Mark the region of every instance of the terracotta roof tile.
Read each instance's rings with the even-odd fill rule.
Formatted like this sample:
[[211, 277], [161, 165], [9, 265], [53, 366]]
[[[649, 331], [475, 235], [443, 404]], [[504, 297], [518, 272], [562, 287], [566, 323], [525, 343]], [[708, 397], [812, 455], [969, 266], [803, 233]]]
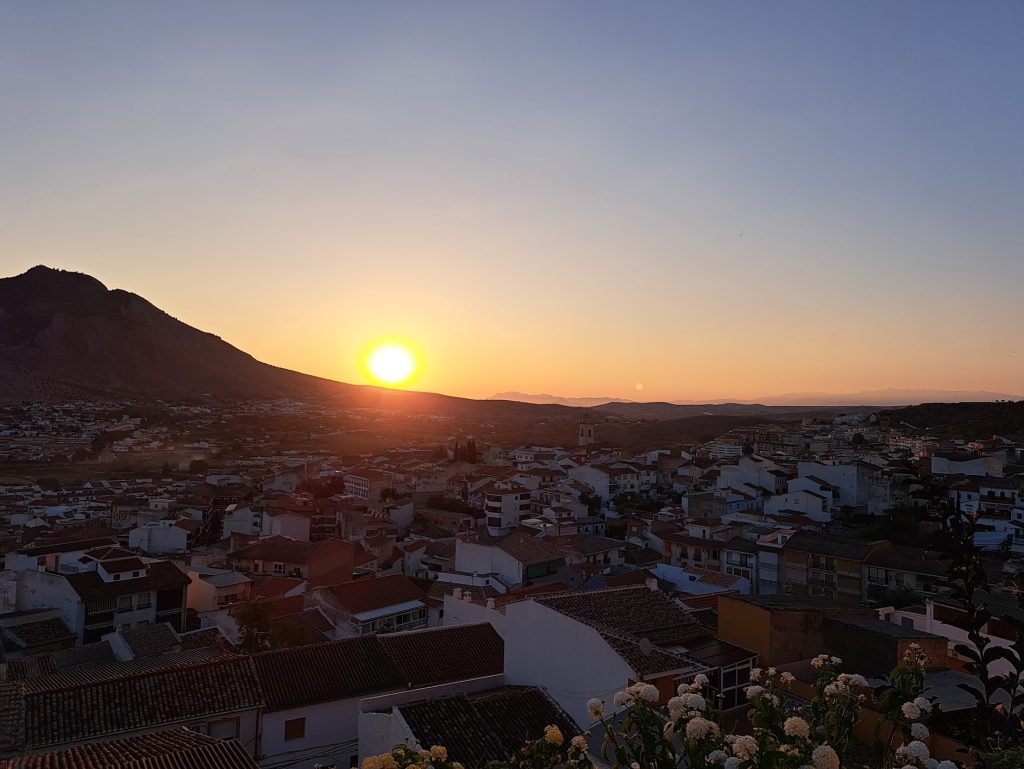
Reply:
[[659, 591], [652, 591], [644, 585], [537, 597], [537, 602], [598, 629], [638, 638], [646, 638], [656, 644], [669, 644], [680, 643], [707, 634], [707, 630], [682, 607]]
[[385, 652], [411, 688], [419, 688], [447, 682], [500, 674], [504, 672], [504, 646], [502, 638], [488, 622], [383, 635], [380, 640]]
[[385, 653], [377, 637], [370, 635], [319, 644], [260, 653], [252, 658], [267, 700], [269, 710], [279, 710], [321, 702], [404, 688], [403, 680]]
[[74, 590], [85, 600], [116, 597], [145, 591], [160, 590], [182, 589], [188, 586], [190, 582], [189, 577], [170, 561], [156, 561], [146, 565], [146, 576], [118, 581], [104, 582], [98, 573], [92, 571], [69, 574], [64, 577]]
[[398, 709], [419, 744], [425, 748], [438, 743], [448, 748], [450, 759], [463, 763], [467, 769], [482, 769], [489, 761], [503, 761], [513, 755], [528, 741], [541, 738], [548, 723], [558, 725], [567, 741], [581, 732], [569, 716], [540, 688], [510, 686], [477, 693], [401, 705]]
[[88, 743], [64, 750], [39, 754], [0, 761], [0, 769], [257, 769], [258, 765], [238, 741], [217, 739], [181, 728], [130, 736], [115, 740]]
[[145, 657], [170, 651], [180, 646], [180, 639], [169, 623], [159, 623], [151, 626], [121, 631], [121, 636], [136, 657]]
[[259, 708], [263, 703], [263, 693], [251, 660], [239, 657], [215, 660], [206, 664], [164, 670], [25, 695], [25, 740], [27, 748], [37, 748], [101, 737], [126, 731], [146, 729], [224, 713]]
[[340, 603], [354, 615], [424, 598], [426, 593], [408, 578], [402, 575], [393, 575], [379, 578], [356, 580], [327, 588]]
[[270, 561], [291, 564], [305, 564], [316, 549], [316, 544], [305, 541], [282, 536], [270, 536], [244, 547], [229, 554], [231, 558], [238, 560], [251, 560]]

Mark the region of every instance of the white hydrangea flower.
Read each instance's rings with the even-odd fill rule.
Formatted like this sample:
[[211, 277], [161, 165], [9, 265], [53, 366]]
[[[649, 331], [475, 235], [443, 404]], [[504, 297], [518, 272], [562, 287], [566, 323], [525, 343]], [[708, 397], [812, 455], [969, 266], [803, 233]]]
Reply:
[[869, 687], [869, 683], [861, 674], [855, 674], [849, 677], [849, 683], [851, 686], [860, 687], [864, 688]]
[[578, 735], [573, 737], [570, 744], [574, 748], [578, 750], [586, 752], [588, 747], [585, 737]]
[[727, 758], [727, 756], [725, 752], [721, 750], [714, 750], [707, 755], [706, 760], [708, 764], [721, 764], [725, 762]]
[[639, 694], [640, 698], [651, 703], [656, 703], [661, 698], [658, 689], [654, 685], [646, 684], [640, 689]]
[[921, 717], [921, 708], [914, 702], [905, 702], [901, 707], [901, 711], [904, 717], [911, 721], [915, 721]]
[[726, 759], [723, 769], [739, 769], [741, 763], [741, 759], [736, 756], [731, 756]]
[[710, 721], [701, 717], [695, 717], [686, 724], [686, 738], [692, 740], [699, 740], [711, 734], [717, 733], [717, 725]]
[[604, 706], [602, 701], [597, 698], [590, 698], [585, 705], [590, 718], [595, 721], [601, 719], [604, 714]]
[[917, 740], [923, 740], [928, 738], [929, 734], [929, 729], [922, 723], [916, 722], [911, 724], [910, 729], [910, 733], [913, 738]]
[[684, 706], [695, 711], [705, 711], [707, 704], [703, 696], [695, 693], [687, 693], [680, 698]]
[[613, 701], [615, 707], [619, 708], [628, 705], [632, 699], [632, 695], [626, 691], [621, 691], [614, 694]]
[[784, 684], [789, 685], [795, 681], [795, 677], [792, 673], [788, 672], [783, 672], [780, 676], [780, 681]]
[[784, 722], [783, 729], [785, 734], [790, 737], [797, 737], [805, 739], [809, 736], [810, 731], [809, 726], [806, 720], [798, 716], [791, 716]]
[[930, 752], [926, 744], [918, 740], [913, 740], [904, 747], [904, 755], [907, 755], [919, 761], [924, 761], [929, 757]]
[[932, 703], [927, 699], [923, 697], [919, 696], [913, 702], [922, 712], [927, 713], [932, 713]]
[[750, 735], [740, 735], [736, 736], [732, 744], [733, 750], [737, 755], [744, 759], [750, 759], [758, 753], [758, 744], [755, 738]]
[[763, 687], [756, 685], [744, 688], [745, 694], [748, 699], [752, 700], [761, 695], [764, 691]]
[[812, 763], [816, 769], [840, 769], [840, 763], [839, 758], [836, 752], [831, 746], [825, 745], [819, 745], [812, 753]]
[[750, 680], [756, 682], [760, 680], [762, 673], [762, 668], [756, 667], [751, 669], [750, 676]]
[[938, 763], [937, 769], [957, 769], [956, 765], [953, 761], [949, 760], [944, 760]]
[[707, 675], [700, 673], [694, 677], [693, 683], [703, 686], [709, 684], [709, 679]]
[[777, 673], [777, 671], [775, 667], [770, 667], [767, 669], [767, 673], [768, 677], [774, 677]]

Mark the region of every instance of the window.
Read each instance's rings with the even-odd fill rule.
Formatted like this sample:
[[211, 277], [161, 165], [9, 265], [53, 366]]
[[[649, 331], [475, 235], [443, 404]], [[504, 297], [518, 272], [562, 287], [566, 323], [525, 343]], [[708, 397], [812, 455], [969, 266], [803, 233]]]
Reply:
[[136, 604], [136, 608], [140, 609], [149, 608], [152, 602], [151, 594], [147, 593], [143, 593], [138, 595]]
[[283, 575], [285, 571], [284, 563], [275, 562], [273, 565], [273, 573], [276, 575]]
[[299, 739], [305, 737], [305, 717], [291, 719], [284, 721], [284, 741]]
[[133, 603], [131, 595], [126, 595], [122, 596], [119, 596], [117, 600], [117, 611], [128, 611], [132, 610]]
[[232, 718], [208, 722], [209, 736], [219, 739], [237, 739], [239, 735], [239, 718]]

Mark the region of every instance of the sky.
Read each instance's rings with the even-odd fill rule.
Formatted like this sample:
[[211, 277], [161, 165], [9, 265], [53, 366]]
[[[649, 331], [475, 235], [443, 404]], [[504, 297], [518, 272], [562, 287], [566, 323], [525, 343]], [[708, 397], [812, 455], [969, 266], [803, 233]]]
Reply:
[[0, 0], [0, 275], [15, 275], [37, 264], [81, 271], [128, 291], [270, 363], [348, 382], [366, 382], [365, 351], [384, 339], [411, 345], [422, 365], [410, 387], [473, 397], [509, 390], [652, 400], [746, 398], [782, 393], [925, 387], [1024, 393], [1024, 347], [1020, 336], [1024, 271], [1024, 4], [1017, 2], [610, 2], [566, 0], [507, 2], [50, 2]]

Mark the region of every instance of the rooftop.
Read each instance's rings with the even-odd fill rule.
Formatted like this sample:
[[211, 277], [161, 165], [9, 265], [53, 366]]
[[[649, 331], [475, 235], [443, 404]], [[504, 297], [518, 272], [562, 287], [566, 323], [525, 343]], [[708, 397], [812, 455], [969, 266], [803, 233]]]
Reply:
[[418, 742], [426, 746], [438, 744], [446, 746], [451, 760], [461, 762], [468, 769], [483, 769], [489, 761], [502, 761], [513, 755], [528, 741], [542, 738], [546, 725], [556, 724], [567, 740], [579, 733], [579, 729], [569, 716], [539, 687], [508, 686], [477, 693], [401, 705], [398, 710]]

